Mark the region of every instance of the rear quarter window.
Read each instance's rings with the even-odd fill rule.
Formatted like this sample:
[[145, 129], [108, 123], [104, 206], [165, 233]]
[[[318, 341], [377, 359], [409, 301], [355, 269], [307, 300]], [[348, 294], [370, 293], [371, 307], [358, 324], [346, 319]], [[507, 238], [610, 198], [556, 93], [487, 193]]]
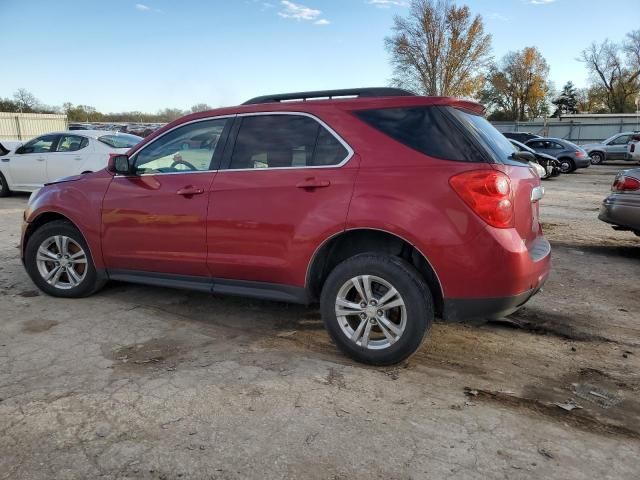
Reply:
[[473, 162], [484, 161], [484, 156], [447, 114], [444, 107], [437, 107], [418, 107], [396, 108], [356, 111], [355, 115], [369, 125], [397, 141], [415, 150], [431, 157], [448, 160]]

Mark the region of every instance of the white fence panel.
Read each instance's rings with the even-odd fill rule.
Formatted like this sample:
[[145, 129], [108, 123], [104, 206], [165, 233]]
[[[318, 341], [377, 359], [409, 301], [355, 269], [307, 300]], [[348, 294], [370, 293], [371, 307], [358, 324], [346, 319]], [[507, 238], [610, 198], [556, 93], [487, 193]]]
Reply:
[[66, 114], [45, 114], [0, 112], [0, 140], [15, 140], [26, 141], [37, 136], [50, 132], [66, 130], [68, 126]]

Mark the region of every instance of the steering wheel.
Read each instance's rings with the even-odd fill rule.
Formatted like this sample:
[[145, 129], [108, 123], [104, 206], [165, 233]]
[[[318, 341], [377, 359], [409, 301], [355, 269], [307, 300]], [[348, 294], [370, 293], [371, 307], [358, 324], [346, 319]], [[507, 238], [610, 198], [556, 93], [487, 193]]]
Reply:
[[180, 158], [181, 159], [174, 159], [173, 163], [172, 163], [170, 168], [175, 169], [177, 169], [175, 167], [179, 165], [183, 165], [187, 167], [189, 170], [196, 171], [198, 170], [194, 165]]

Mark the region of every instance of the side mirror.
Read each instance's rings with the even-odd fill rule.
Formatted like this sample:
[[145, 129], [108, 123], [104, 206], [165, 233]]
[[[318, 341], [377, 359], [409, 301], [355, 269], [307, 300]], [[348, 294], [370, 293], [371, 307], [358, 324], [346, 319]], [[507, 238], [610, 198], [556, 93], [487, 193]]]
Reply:
[[122, 175], [128, 175], [132, 174], [132, 166], [129, 158], [127, 155], [119, 154], [111, 154], [108, 162], [107, 169], [109, 171], [112, 173]]
[[15, 151], [16, 154], [25, 154], [34, 152], [32, 147], [19, 146]]
[[512, 154], [512, 158], [523, 162], [535, 162], [536, 160], [536, 156], [530, 152], [526, 151], [517, 151]]

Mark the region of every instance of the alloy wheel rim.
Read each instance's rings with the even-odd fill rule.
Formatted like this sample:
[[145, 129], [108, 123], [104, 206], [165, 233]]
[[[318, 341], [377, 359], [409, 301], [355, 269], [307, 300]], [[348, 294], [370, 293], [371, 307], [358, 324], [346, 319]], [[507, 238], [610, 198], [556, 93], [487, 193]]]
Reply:
[[591, 158], [592, 165], [593, 164], [600, 164], [602, 160], [600, 154], [593, 154]]
[[76, 287], [84, 281], [87, 273], [87, 256], [84, 250], [76, 241], [69, 237], [61, 235], [57, 235], [48, 238], [42, 242], [37, 251], [36, 258], [37, 267], [40, 275], [47, 283], [55, 288], [63, 290], [68, 290]]
[[405, 303], [399, 292], [387, 281], [380, 277], [369, 275], [360, 275], [350, 279], [340, 288], [336, 297], [335, 311], [338, 322], [343, 333], [349, 340], [358, 346], [372, 350], [379, 350], [387, 348], [394, 344], [400, 339], [406, 328], [407, 322], [407, 311]]

